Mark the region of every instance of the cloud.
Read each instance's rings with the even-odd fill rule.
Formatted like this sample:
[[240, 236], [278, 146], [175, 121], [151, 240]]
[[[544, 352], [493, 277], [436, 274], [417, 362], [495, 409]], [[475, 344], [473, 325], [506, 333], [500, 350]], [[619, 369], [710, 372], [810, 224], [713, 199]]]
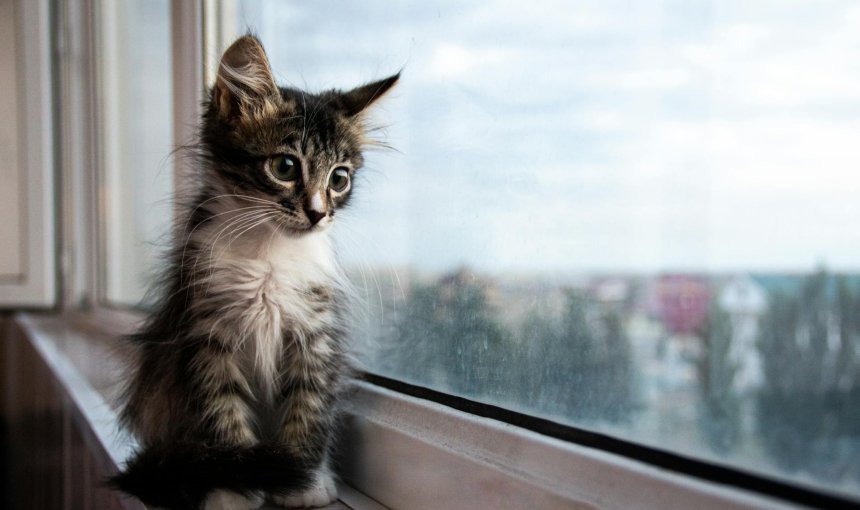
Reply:
[[375, 1], [344, 11], [333, 9], [324, 27], [305, 24], [301, 15], [269, 14], [264, 36], [275, 40], [275, 69], [299, 70], [311, 89], [352, 85], [407, 63], [402, 85], [384, 104], [392, 142], [402, 153], [396, 157], [369, 155], [368, 164], [378, 171], [352, 214], [357, 228], [374, 239], [373, 253], [355, 252], [378, 261], [438, 268], [464, 263], [500, 272], [508, 268], [650, 270], [684, 267], [718, 270], [742, 268], [807, 269], [823, 259], [838, 267], [858, 269], [860, 244], [857, 234], [860, 154], [860, 66], [860, 6], [850, 1], [794, 1], [788, 10], [782, 1], [661, 3], [535, 1], [525, 4], [514, 0], [487, 4], [448, 2], [424, 3], [393, 9]]

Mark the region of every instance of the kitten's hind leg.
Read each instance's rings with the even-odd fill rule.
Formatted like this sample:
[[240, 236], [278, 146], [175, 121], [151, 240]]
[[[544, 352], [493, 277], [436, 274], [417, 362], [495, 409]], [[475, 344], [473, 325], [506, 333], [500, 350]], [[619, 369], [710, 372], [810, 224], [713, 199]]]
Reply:
[[215, 490], [208, 495], [203, 505], [203, 510], [253, 510], [261, 507], [264, 501], [264, 499], [260, 493], [254, 493], [247, 496], [234, 492], [222, 490]]
[[282, 496], [273, 495], [272, 499], [275, 504], [287, 508], [313, 508], [325, 506], [334, 502], [337, 498], [337, 491], [334, 479], [326, 461], [318, 468], [314, 474], [312, 483], [309, 487], [300, 493], [292, 495]]

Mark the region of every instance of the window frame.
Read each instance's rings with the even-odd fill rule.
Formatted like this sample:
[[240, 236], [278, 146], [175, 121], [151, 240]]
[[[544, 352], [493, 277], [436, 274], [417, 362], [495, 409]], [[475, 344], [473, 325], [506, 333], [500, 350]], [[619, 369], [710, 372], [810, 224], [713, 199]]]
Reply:
[[20, 241], [19, 254], [19, 266], [14, 274], [0, 274], [0, 309], [21, 308], [54, 308], [57, 304], [57, 270], [62, 263], [58, 256], [56, 223], [58, 211], [55, 207], [58, 177], [55, 172], [56, 158], [55, 89], [54, 48], [51, 27], [51, 5], [49, 0], [9, 0], [7, 7], [11, 12], [15, 46], [11, 62], [15, 84], [16, 118], [2, 120], [10, 125], [17, 142], [17, 174], [20, 194], [17, 205]]
[[[374, 501], [391, 508], [439, 508], [441, 500], [458, 507], [510, 506], [532, 508], [552, 506], [626, 508], [768, 508], [797, 505], [858, 505], [855, 501], [762, 476], [544, 420], [547, 428], [561, 427], [563, 438], [525, 423], [536, 418], [372, 374], [365, 374], [353, 384], [344, 404], [348, 423], [340, 449], [344, 481], [360, 492], [343, 498], [356, 508], [373, 508]], [[104, 164], [102, 83], [99, 57], [104, 11], [100, 6], [108, 0], [56, 0], [53, 4], [60, 28], [60, 47], [75, 47], [80, 53], [70, 56], [58, 51], [57, 68], [70, 89], [63, 89], [58, 111], [63, 119], [60, 130], [60, 163], [67, 171], [61, 184], [62, 200], [63, 311], [77, 324], [85, 323], [93, 334], [121, 334], [131, 332], [144, 315], [108, 302], [104, 290], [104, 225], [105, 205], [96, 190], [102, 181]], [[173, 122], [175, 145], [181, 145], [194, 138], [212, 50], [224, 25], [218, 0], [171, 0], [171, 20], [174, 109]], [[175, 158], [174, 173], [175, 190], [181, 192], [187, 170], [182, 158]], [[68, 151], [69, 146], [84, 148], [77, 152]]]

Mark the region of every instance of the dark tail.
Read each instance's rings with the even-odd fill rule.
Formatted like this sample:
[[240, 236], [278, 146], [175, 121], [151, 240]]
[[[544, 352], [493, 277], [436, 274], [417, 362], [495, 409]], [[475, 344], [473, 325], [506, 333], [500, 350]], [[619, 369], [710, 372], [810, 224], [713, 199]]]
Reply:
[[310, 482], [310, 470], [282, 445], [260, 444], [248, 447], [196, 444], [172, 444], [148, 447], [136, 453], [128, 463], [124, 471], [109, 480], [111, 486], [136, 497], [146, 504], [176, 510], [198, 510], [209, 492], [220, 489], [247, 495], [255, 491], [286, 494], [306, 489]]

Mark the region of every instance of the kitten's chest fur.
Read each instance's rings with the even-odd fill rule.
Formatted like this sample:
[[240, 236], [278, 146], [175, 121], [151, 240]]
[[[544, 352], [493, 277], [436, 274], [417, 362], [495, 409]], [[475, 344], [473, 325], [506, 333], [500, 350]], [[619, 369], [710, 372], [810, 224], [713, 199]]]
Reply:
[[325, 363], [339, 350], [336, 335], [330, 333], [338, 330], [341, 313], [338, 300], [333, 298], [340, 283], [329, 240], [323, 233], [293, 238], [259, 232], [265, 242], [250, 238], [244, 243], [233, 243], [220, 250], [214, 250], [203, 279], [197, 287], [193, 306], [200, 319], [195, 326], [195, 333], [216, 340], [237, 355], [250, 383], [255, 383], [257, 392], [270, 401], [276, 385]]

